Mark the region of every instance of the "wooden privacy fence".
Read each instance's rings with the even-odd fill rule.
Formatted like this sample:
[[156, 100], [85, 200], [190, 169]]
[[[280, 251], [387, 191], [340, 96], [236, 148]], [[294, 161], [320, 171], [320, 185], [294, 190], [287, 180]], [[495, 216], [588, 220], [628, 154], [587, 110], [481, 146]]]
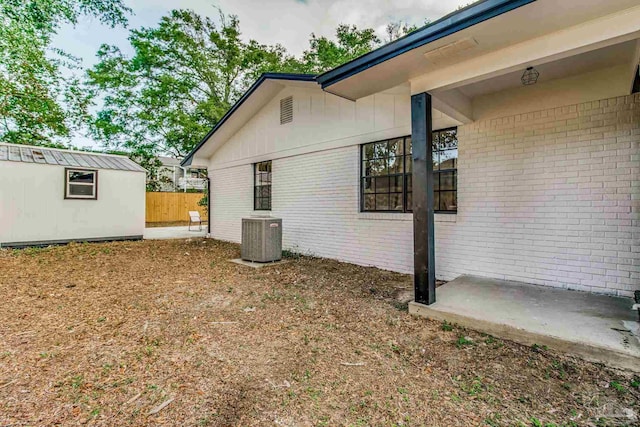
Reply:
[[188, 212], [196, 210], [199, 211], [203, 220], [207, 220], [207, 216], [205, 208], [197, 205], [205, 193], [194, 193], [152, 192], [146, 192], [146, 222], [150, 223], [159, 222], [189, 222]]

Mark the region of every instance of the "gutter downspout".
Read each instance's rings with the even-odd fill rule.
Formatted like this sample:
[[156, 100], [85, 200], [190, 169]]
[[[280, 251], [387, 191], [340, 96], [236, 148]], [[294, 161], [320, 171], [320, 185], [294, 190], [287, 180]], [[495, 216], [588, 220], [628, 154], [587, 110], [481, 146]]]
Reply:
[[207, 184], [207, 213], [208, 217], [207, 224], [207, 233], [210, 237], [211, 231], [211, 208], [210, 210], [211, 204], [211, 196], [210, 179], [207, 172], [206, 180]]

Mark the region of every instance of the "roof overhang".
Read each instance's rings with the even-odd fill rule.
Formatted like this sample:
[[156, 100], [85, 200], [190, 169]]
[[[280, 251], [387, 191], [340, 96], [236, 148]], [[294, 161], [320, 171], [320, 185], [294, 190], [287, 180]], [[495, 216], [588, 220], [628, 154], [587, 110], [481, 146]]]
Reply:
[[[634, 21], [638, 6], [637, 0], [612, 0], [604, 2], [600, 0], [563, 1], [551, 0], [485, 0], [458, 11], [405, 37], [319, 76], [317, 80], [327, 92], [350, 99], [359, 99], [410, 80], [414, 94], [414, 87], [422, 87], [426, 92], [453, 88], [470, 82], [483, 80], [490, 75], [479, 66], [480, 58], [494, 57], [500, 63], [512, 62], [503, 72], [510, 72], [544, 56], [547, 62], [572, 54], [577, 54], [637, 38], [633, 32], [640, 30], [639, 21]], [[418, 79], [422, 80], [420, 85], [413, 84]], [[454, 81], [460, 77], [466, 81]]]
[[440, 19], [408, 35], [357, 58], [343, 65], [318, 76], [317, 81], [321, 84], [322, 88], [332, 93], [352, 99], [357, 99], [367, 95], [348, 95], [339, 93], [340, 89], [336, 90], [328, 90], [333, 86], [378, 65], [386, 62], [422, 46], [432, 43], [480, 23], [533, 2], [537, 0], [484, 0], [473, 4], [447, 15]]
[[[312, 85], [316, 87], [315, 75], [303, 74], [273, 73], [265, 73], [254, 83], [211, 130], [181, 162], [181, 166], [206, 166], [205, 160], [209, 157], [230, 137], [234, 134], [252, 117], [261, 109], [279, 92], [287, 85]], [[247, 102], [250, 98], [252, 102]]]

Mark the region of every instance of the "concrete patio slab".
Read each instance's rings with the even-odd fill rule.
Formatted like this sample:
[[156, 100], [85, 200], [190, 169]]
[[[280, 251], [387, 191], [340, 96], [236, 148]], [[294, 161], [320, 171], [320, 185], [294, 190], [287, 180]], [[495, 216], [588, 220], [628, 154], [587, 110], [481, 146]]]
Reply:
[[173, 239], [199, 238], [206, 237], [207, 231], [206, 226], [203, 226], [202, 230], [198, 230], [198, 226], [192, 226], [191, 230], [190, 232], [187, 226], [181, 226], [179, 227], [151, 227], [145, 228], [143, 238], [146, 239], [156, 240]]
[[637, 320], [637, 313], [632, 310], [633, 300], [627, 298], [613, 297], [472, 276], [463, 276], [437, 288], [437, 302], [429, 306], [411, 302], [409, 308], [410, 313], [442, 321], [450, 322], [528, 345], [545, 345], [553, 349], [575, 354], [585, 359], [603, 363], [615, 367], [640, 371], [640, 324]]

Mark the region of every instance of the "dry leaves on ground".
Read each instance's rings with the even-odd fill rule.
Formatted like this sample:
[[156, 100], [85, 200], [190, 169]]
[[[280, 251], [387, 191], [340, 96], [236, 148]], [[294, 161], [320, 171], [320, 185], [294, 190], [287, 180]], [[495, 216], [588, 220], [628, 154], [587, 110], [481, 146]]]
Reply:
[[0, 425], [90, 425], [333, 426], [432, 426], [637, 425], [640, 411], [638, 377], [538, 348], [531, 348], [408, 315], [405, 305], [393, 297], [412, 286], [409, 276], [322, 259], [295, 256], [288, 263], [253, 269], [227, 262], [238, 255], [238, 245], [209, 240], [119, 242], [0, 252]]

